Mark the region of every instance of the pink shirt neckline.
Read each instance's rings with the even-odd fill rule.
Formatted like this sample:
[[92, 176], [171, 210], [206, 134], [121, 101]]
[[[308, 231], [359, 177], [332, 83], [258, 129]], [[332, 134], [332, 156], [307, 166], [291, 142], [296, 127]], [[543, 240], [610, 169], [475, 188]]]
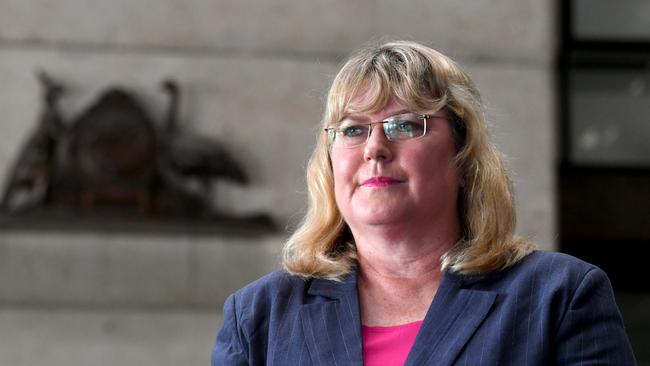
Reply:
[[392, 326], [370, 326], [362, 325], [362, 341], [364, 366], [402, 366], [405, 362], [412, 347], [423, 321], [414, 322]]

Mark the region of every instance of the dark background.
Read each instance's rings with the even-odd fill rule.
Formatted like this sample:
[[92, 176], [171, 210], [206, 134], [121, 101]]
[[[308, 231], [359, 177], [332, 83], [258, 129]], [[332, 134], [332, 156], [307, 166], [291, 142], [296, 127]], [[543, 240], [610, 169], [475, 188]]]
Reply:
[[647, 16], [650, 4], [645, 0], [605, 1], [572, 0], [559, 2], [560, 20], [557, 88], [559, 121], [558, 206], [560, 250], [596, 264], [607, 272], [610, 277], [639, 365], [650, 365], [650, 282], [648, 278], [646, 253], [650, 244], [650, 20]]

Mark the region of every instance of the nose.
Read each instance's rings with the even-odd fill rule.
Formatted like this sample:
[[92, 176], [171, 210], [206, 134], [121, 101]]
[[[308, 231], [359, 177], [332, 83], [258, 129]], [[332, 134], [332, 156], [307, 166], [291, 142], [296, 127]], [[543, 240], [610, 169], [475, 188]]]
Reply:
[[369, 138], [364, 146], [364, 160], [369, 161], [373, 160], [380, 161], [387, 161], [391, 160], [393, 156], [392, 145], [384, 134], [383, 128], [383, 124], [375, 124], [377, 125], [372, 125]]

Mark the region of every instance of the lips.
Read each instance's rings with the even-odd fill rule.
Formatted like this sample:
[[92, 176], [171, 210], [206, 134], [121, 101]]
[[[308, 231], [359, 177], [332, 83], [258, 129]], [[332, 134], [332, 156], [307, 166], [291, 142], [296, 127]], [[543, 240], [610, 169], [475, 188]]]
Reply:
[[364, 181], [361, 185], [365, 187], [370, 187], [374, 188], [392, 186], [403, 182], [399, 180], [391, 177], [380, 176], [376, 176], [378, 177], [373, 177], [368, 179]]

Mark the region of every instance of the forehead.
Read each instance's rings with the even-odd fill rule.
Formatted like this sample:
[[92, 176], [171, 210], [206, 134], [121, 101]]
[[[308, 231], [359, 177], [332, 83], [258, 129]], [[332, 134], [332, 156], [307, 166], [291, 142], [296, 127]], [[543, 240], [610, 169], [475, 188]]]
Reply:
[[[367, 88], [361, 90], [356, 96], [352, 98], [347, 108], [344, 112], [344, 117], [349, 117], [362, 119], [379, 120], [389, 116], [401, 113], [408, 111], [407, 105], [393, 95], [388, 96], [388, 98], [380, 98], [377, 93], [369, 92]], [[388, 99], [384, 101], [378, 99]]]

